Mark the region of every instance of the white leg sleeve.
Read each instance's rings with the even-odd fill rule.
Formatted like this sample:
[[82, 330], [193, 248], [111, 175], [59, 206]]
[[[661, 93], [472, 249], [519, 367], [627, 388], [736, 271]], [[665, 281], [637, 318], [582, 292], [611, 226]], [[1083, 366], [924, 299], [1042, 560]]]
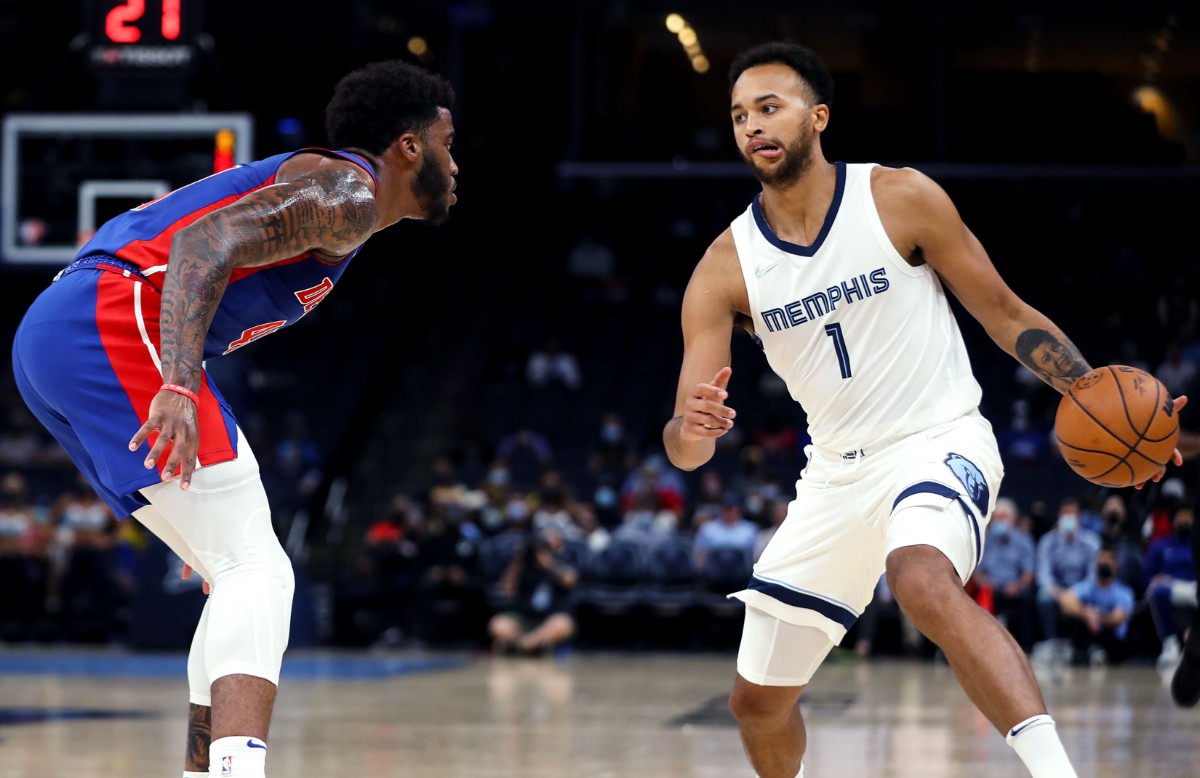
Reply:
[[[202, 664], [209, 683], [228, 674], [249, 674], [277, 683], [283, 654], [288, 642], [294, 579], [291, 563], [274, 533], [267, 498], [259, 476], [258, 465], [244, 437], [239, 438], [239, 459], [196, 469], [189, 490], [181, 490], [176, 480], [141, 490], [153, 509], [136, 512], [139, 519], [146, 513], [146, 524], [212, 585], [208, 604], [190, 656]], [[169, 529], [160, 533], [158, 523], [163, 522]], [[175, 544], [186, 546], [182, 554]]]
[[191, 643], [188, 657], [187, 670], [189, 689], [189, 703], [209, 707], [211, 706], [211, 680], [207, 673], [204, 658], [204, 649], [207, 632], [207, 626], [210, 603], [206, 601]]

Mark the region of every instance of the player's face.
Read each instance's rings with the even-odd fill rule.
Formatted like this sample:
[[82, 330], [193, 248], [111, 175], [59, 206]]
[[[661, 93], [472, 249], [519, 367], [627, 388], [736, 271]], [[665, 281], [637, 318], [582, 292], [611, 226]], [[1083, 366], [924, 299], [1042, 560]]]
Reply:
[[812, 165], [812, 152], [817, 132], [815, 125], [811, 91], [801, 77], [790, 68], [780, 64], [766, 64], [747, 69], [735, 82], [731, 95], [731, 114], [736, 142], [744, 159], [762, 183], [772, 185], [785, 185], [795, 181]]
[[1042, 373], [1048, 376], [1062, 376], [1069, 375], [1074, 366], [1071, 354], [1067, 351], [1061, 343], [1055, 342], [1044, 342], [1035, 347], [1032, 353], [1032, 360]]
[[453, 191], [458, 170], [450, 151], [454, 136], [454, 130], [450, 112], [445, 109], [439, 109], [439, 118], [425, 131], [422, 162], [412, 183], [412, 188], [424, 213], [424, 219], [434, 224], [440, 224], [448, 220], [450, 207], [458, 200]]

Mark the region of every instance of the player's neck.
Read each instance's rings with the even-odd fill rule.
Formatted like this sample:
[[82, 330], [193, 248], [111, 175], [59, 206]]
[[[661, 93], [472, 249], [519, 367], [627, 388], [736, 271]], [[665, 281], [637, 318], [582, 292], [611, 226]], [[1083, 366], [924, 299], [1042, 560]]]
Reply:
[[[837, 184], [837, 167], [818, 154], [810, 165], [796, 180], [781, 186], [764, 184], [760, 203], [763, 213], [772, 229], [778, 236], [786, 240], [793, 240], [786, 234], [798, 228], [805, 233], [804, 237], [814, 237], [822, 225], [834, 198]], [[794, 241], [806, 245], [806, 240]]]

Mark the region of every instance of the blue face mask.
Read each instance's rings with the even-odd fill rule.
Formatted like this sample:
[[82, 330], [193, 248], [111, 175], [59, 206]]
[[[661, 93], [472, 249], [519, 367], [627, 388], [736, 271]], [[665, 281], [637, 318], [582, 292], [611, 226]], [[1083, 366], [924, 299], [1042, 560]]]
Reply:
[[1058, 527], [1059, 531], [1065, 534], [1072, 534], [1076, 532], [1079, 526], [1079, 521], [1078, 516], [1071, 514], [1067, 514], [1059, 516]]
[[1010, 533], [1010, 525], [1006, 522], [998, 522], [992, 525], [992, 533], [998, 538], [1004, 538]]

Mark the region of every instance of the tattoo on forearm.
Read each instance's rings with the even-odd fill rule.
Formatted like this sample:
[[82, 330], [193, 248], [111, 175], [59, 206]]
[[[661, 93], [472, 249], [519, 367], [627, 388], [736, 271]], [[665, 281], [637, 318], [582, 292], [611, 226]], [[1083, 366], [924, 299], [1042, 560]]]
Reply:
[[330, 249], [332, 253], [344, 253], [366, 240], [376, 226], [378, 213], [373, 193], [358, 177], [343, 170], [318, 170], [304, 184], [269, 186], [194, 223], [176, 235], [162, 297], [160, 357], [165, 380], [196, 389], [202, 368], [203, 346], [209, 327], [235, 268], [254, 267], [293, 257], [317, 247]]
[[206, 772], [209, 768], [209, 752], [211, 741], [211, 707], [198, 705], [193, 703], [189, 705], [187, 741], [187, 749], [185, 770], [189, 772]]
[[1030, 329], [1021, 333], [1016, 340], [1016, 355], [1021, 362], [1043, 381], [1062, 393], [1077, 379], [1091, 369], [1073, 343], [1060, 333], [1056, 334], [1043, 329]]

